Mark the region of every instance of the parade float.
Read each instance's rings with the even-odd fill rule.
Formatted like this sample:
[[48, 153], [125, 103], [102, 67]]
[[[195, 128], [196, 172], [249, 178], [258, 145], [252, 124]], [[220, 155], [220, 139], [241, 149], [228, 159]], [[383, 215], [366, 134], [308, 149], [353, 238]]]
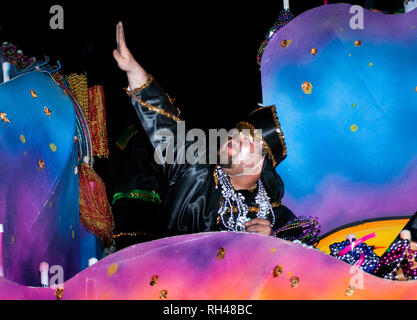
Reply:
[[[336, 4], [318, 7], [294, 17], [285, 9], [262, 45], [258, 57], [261, 73], [264, 105], [275, 105], [287, 143], [288, 157], [277, 169], [286, 186], [284, 202], [296, 215], [317, 217], [323, 233], [314, 245], [254, 234], [230, 232], [199, 233], [165, 238], [134, 245], [102, 258], [102, 248], [111, 244], [113, 222], [103, 183], [93, 169], [95, 155], [107, 153], [103, 140], [103, 130], [96, 118], [105, 109], [104, 93], [101, 87], [89, 87], [84, 77], [75, 74], [65, 77], [60, 74], [60, 66], [51, 66], [47, 58], [41, 61], [26, 58], [11, 45], [5, 43], [2, 48], [3, 70], [0, 92], [0, 165], [2, 176], [0, 180], [0, 299], [176, 299], [415, 299], [417, 295], [417, 250], [413, 233], [398, 237], [417, 210], [417, 132], [414, 125], [417, 120], [417, 59], [417, 10], [395, 15], [364, 10], [364, 29], [351, 27], [351, 4]], [[56, 278], [63, 269], [62, 281]]]

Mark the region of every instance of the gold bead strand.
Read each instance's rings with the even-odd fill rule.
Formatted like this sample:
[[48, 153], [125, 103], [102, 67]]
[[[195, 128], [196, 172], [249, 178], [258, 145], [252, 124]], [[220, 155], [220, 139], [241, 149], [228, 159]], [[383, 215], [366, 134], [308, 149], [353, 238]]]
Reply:
[[87, 77], [84, 75], [73, 73], [66, 77], [66, 79], [69, 85], [71, 91], [84, 112], [85, 119], [89, 119], [89, 114], [88, 91], [88, 86]]

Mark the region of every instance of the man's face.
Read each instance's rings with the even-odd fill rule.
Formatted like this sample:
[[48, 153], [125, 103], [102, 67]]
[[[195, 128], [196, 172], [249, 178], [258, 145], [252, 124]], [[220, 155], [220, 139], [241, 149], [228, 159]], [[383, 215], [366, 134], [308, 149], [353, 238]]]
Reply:
[[264, 160], [263, 149], [264, 148], [262, 139], [252, 137], [249, 130], [242, 130], [241, 132], [237, 132], [231, 136], [229, 138], [228, 142], [221, 147], [220, 154], [221, 164], [224, 171], [228, 174], [233, 176], [254, 175], [258, 176], [262, 170], [263, 160]]

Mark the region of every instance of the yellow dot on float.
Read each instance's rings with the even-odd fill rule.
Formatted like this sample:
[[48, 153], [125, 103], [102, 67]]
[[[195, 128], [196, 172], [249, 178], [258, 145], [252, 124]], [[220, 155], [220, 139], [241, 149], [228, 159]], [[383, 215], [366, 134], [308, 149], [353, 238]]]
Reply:
[[24, 156], [27, 156], [27, 151], [24, 151]]
[[74, 241], [75, 237], [75, 232], [76, 231], [72, 230], [72, 238]]
[[352, 54], [350, 53], [347, 55], [352, 56]]
[[118, 270], [118, 266], [115, 262], [114, 264], [110, 265], [107, 271], [108, 278], [109, 277], [110, 277], [114, 275], [117, 271]]
[[56, 152], [57, 148], [55, 144], [53, 143], [50, 144], [50, 150], [51, 148], [52, 152]]
[[352, 103], [352, 107], [355, 108], [356, 106], [356, 104], [354, 103]]
[[11, 237], [11, 244], [13, 245], [15, 241], [15, 238], [13, 234]]
[[355, 124], [353, 125], [351, 125], [350, 129], [352, 132], [356, 132], [358, 130], [358, 126]]
[[24, 145], [26, 143], [26, 139], [24, 135], [22, 133], [20, 136], [20, 140]]
[[374, 63], [370, 62], [369, 65], [371, 67], [374, 65], [372, 64]]
[[416, 27], [413, 25], [412, 24], [411, 29], [414, 29]]
[[272, 253], [276, 252], [277, 251], [276, 248], [271, 248], [270, 251]]
[[311, 83], [307, 81], [305, 81], [301, 86], [304, 93], [306, 94], [310, 94], [312, 93], [313, 87]]

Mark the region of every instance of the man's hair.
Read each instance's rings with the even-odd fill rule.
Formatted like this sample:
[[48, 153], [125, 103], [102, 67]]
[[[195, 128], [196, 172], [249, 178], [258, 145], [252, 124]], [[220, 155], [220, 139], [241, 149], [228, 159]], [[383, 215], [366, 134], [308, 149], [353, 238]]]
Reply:
[[[267, 154], [267, 150], [264, 143], [261, 132], [261, 130], [258, 130], [252, 126], [252, 125], [247, 122], [239, 122], [235, 127], [239, 132], [243, 132], [243, 130], [250, 133], [249, 139], [250, 137], [251, 142], [258, 141], [262, 141], [263, 143], [261, 153], [262, 157], [263, 157]], [[222, 147], [221, 145], [217, 153], [218, 163], [220, 163], [220, 150]], [[227, 167], [232, 164], [226, 163], [228, 164], [219, 164], [223, 167]]]
[[250, 132], [250, 134], [252, 142], [256, 139], [263, 142], [262, 151], [262, 156], [264, 156], [267, 154], [267, 150], [262, 136], [262, 131], [258, 129], [254, 128], [254, 126], [247, 122], [241, 121], [243, 122], [239, 122], [236, 126], [236, 130], [237, 128], [241, 133], [243, 129], [251, 131]]

